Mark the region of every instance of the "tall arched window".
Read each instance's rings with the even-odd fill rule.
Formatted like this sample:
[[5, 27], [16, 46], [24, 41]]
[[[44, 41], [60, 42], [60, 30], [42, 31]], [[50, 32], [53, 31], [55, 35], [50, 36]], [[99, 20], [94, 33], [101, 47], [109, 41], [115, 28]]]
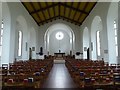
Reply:
[[97, 55], [100, 56], [101, 55], [100, 52], [101, 54], [100, 49], [100, 31], [97, 31]]
[[2, 21], [0, 33], [0, 57], [2, 53], [2, 48], [3, 36], [3, 27], [4, 23], [3, 25], [3, 19]]
[[117, 33], [118, 29], [117, 28], [117, 24], [115, 20], [114, 22], [114, 26], [115, 38], [115, 46], [116, 52], [116, 56], [118, 56], [118, 47], [117, 36], [118, 36]]
[[22, 31], [19, 31], [18, 34], [18, 56], [21, 56], [22, 54]]

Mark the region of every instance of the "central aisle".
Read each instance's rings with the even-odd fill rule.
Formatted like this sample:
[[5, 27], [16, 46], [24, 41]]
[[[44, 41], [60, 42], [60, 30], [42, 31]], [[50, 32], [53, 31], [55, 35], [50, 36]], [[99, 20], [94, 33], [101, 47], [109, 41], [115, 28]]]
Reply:
[[54, 65], [48, 77], [43, 86], [43, 88], [76, 88], [76, 86], [71, 77], [66, 67], [65, 68], [65, 64], [54, 64]]

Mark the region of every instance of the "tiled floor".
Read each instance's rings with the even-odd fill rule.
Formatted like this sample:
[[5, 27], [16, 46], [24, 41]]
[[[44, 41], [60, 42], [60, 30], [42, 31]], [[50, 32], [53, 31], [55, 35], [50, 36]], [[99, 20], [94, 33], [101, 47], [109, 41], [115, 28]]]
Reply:
[[54, 65], [50, 73], [49, 74], [49, 75], [46, 81], [43, 86], [43, 88], [76, 88], [76, 86], [71, 77], [66, 67], [65, 68], [65, 64], [54, 64]]

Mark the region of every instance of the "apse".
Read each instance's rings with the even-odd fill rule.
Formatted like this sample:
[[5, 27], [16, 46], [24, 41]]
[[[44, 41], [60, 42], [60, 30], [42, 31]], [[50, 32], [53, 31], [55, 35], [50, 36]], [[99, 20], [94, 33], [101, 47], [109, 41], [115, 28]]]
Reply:
[[50, 26], [47, 30], [45, 34], [45, 48], [50, 55], [54, 55], [54, 53], [59, 53], [57, 52], [66, 53], [64, 54], [68, 55], [71, 53], [69, 52], [73, 50], [74, 37], [75, 39], [74, 34], [72, 30], [70, 27], [62, 23], [56, 23], [58, 24], [54, 24]]

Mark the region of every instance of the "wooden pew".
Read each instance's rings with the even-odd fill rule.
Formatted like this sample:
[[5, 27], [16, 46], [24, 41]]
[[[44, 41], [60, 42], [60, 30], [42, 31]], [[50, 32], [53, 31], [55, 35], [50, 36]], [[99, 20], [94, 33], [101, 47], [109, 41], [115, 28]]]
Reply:
[[[110, 66], [107, 64], [102, 60], [98, 61], [100, 60], [93, 61], [91, 60], [87, 61], [89, 60], [77, 60], [69, 58], [68, 57], [65, 63], [66, 67], [67, 67], [70, 74], [74, 81], [78, 86], [80, 88], [84, 88], [84, 89], [89, 87], [92, 88], [97, 89], [101, 88], [99, 89], [103, 89], [107, 90], [107, 88], [111, 90], [115, 90], [112, 88], [120, 88], [120, 83], [119, 85], [120, 79], [120, 74], [119, 76], [120, 71], [120, 67], [117, 64], [113, 66], [114, 65], [110, 65]], [[114, 74], [117, 73], [117, 75]]]
[[14, 87], [18, 88], [21, 87], [30, 88], [28, 87], [35, 88], [41, 88], [41, 87], [48, 75], [48, 74], [52, 68], [53, 64], [53, 60], [49, 59], [45, 59], [47, 60], [38, 60], [22, 61], [16, 62], [12, 64], [10, 64], [9, 69], [7, 68], [8, 69], [4, 69], [8, 72], [5, 74], [3, 74], [2, 82], [3, 82], [2, 84], [3, 88], [9, 87], [13, 88]]

